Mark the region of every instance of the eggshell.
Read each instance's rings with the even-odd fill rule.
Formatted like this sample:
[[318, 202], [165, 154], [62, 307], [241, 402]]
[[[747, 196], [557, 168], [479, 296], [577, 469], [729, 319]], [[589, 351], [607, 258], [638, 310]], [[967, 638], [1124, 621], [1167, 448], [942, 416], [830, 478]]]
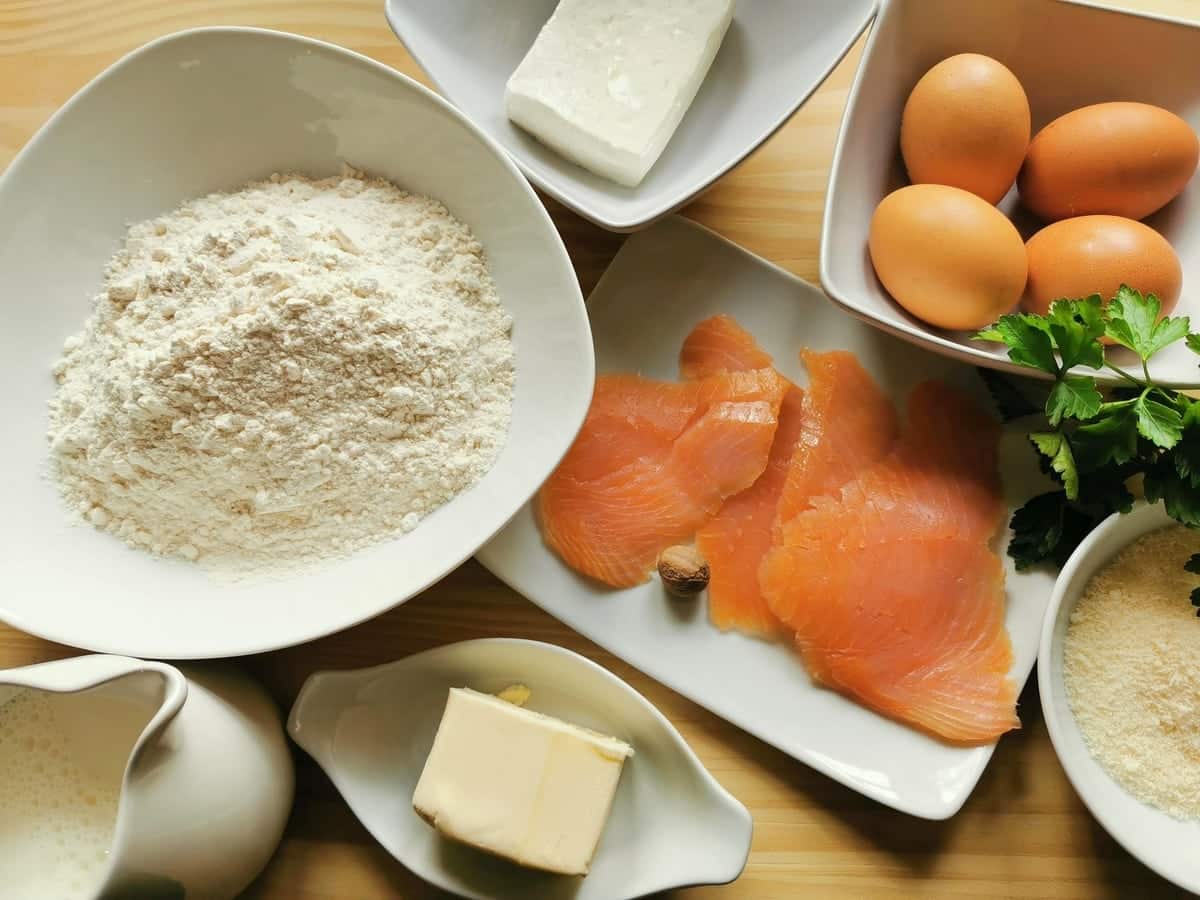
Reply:
[[1179, 194], [1195, 172], [1200, 154], [1200, 141], [1186, 121], [1162, 107], [1132, 102], [1110, 102], [1079, 108], [1056, 119], [1040, 131], [1031, 142], [1017, 183], [1023, 203], [1038, 216], [1050, 222], [1079, 215], [1104, 214], [1140, 219], [1152, 214]]
[[872, 217], [868, 247], [877, 276], [894, 299], [911, 314], [935, 326], [950, 329], [973, 329], [987, 326], [1018, 303], [1025, 287], [1027, 262], [1024, 243], [1013, 224], [992, 205], [969, 191], [943, 185], [923, 184], [901, 188], [884, 198]]
[[936, 183], [965, 189], [992, 203], [998, 202], [1011, 187], [1022, 164], [1030, 140], [1031, 120], [1029, 103], [1022, 86], [1010, 70], [991, 57], [968, 53], [949, 57], [932, 68], [916, 83], [904, 107], [901, 128], [901, 152], [912, 183]]
[[1107, 302], [1123, 283], [1144, 293], [1156, 293], [1161, 303], [1164, 316], [1174, 308], [1182, 289], [1182, 271], [1179, 259], [1168, 242], [1152, 228], [1132, 219], [1105, 215], [1092, 215], [1063, 220], [1040, 229], [1027, 243], [1028, 263], [1028, 284], [1021, 306], [1028, 311], [1044, 314], [1055, 299], [1086, 297], [1098, 293]]

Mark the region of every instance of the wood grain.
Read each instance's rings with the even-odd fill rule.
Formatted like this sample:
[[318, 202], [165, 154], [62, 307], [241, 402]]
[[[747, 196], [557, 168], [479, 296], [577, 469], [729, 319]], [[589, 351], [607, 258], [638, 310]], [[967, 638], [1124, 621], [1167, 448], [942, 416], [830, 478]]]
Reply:
[[[780, 900], [793, 897], [1036, 897], [1040, 898], [1173, 896], [1177, 893], [1122, 851], [1094, 822], [1070, 788], [1052, 752], [1032, 687], [1021, 698], [1022, 731], [1004, 738], [979, 787], [958, 816], [938, 824], [896, 814], [825, 778], [707, 713], [570, 631], [499, 582], [471, 561], [426, 593], [369, 623], [314, 643], [245, 660], [246, 667], [265, 682], [285, 710], [305, 677], [315, 669], [369, 666], [448, 642], [484, 636], [519, 636], [555, 642], [583, 653], [629, 681], [674, 721], [714, 775], [752, 811], [756, 826], [751, 861], [734, 885], [677, 892], [690, 900]], [[347, 46], [429, 83], [388, 29], [378, 0], [0, 0], [0, 166], [4, 166], [52, 112], [106, 65], [148, 40], [185, 27], [219, 24], [253, 25], [293, 31]], [[773, 138], [686, 210], [686, 214], [804, 278], [815, 280], [823, 198], [836, 130], [861, 49], [861, 41], [814, 96]], [[283, 845], [246, 897], [264, 900], [427, 898], [442, 896], [405, 870], [370, 838], [317, 767], [297, 751], [298, 796]], [[622, 241], [550, 203], [551, 210], [570, 250], [587, 294]], [[18, 666], [75, 652], [0, 626], [0, 667]], [[1200, 19], [1200, 0], [1131, 0], [1121, 5]]]

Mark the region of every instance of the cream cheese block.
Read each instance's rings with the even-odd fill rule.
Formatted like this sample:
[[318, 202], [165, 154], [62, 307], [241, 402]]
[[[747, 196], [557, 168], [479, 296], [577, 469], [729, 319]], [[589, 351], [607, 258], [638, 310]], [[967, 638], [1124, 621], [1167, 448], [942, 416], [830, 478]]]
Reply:
[[734, 0], [561, 0], [506, 86], [506, 109], [509, 119], [570, 160], [626, 187], [639, 184], [662, 152], [694, 98], [718, 50], [734, 13]]
[[628, 744], [470, 689], [450, 689], [445, 711], [413, 797], [414, 810], [445, 836], [509, 859], [523, 866], [569, 875], [586, 875], [609, 814], [624, 762], [634, 752]]

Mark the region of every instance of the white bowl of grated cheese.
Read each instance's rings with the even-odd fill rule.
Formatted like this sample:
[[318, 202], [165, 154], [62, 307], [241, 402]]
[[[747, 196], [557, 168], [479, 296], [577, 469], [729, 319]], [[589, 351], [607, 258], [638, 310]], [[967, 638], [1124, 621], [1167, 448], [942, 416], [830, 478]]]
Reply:
[[[158, 658], [229, 657], [301, 643], [373, 617], [429, 586], [473, 554], [529, 499], [572, 442], [590, 402], [595, 367], [586, 310], [566, 250], [536, 194], [500, 147], [449, 104], [407, 77], [360, 55], [304, 37], [248, 28], [204, 28], [163, 37], [128, 55], [90, 82], [39, 131], [0, 179], [0, 272], [6, 321], [0, 332], [0, 381], [5, 387], [5, 440], [0, 447], [0, 478], [7, 515], [0, 517], [0, 557], [7, 575], [0, 619], [39, 636], [92, 650]], [[274, 567], [246, 578], [205, 568], [210, 552], [243, 540]], [[275, 525], [255, 531], [254, 520], [289, 521], [305, 502], [307, 538], [289, 542]], [[219, 496], [238, 514], [192, 514], [192, 504]], [[253, 394], [259, 415], [214, 413]], [[284, 461], [284, 469], [245, 466], [246, 454]], [[362, 408], [361, 427], [342, 413]]]
[[[1158, 801], [1193, 810], [1200, 804], [1200, 760], [1195, 753], [1197, 731], [1189, 737], [1177, 732], [1168, 739], [1170, 756], [1190, 765], [1191, 772], [1154, 772], [1169, 754], [1154, 751], [1159, 724], [1153, 721], [1155, 704], [1174, 697], [1193, 708], [1199, 701], [1184, 678], [1158, 672], [1152, 685], [1144, 661], [1156, 654], [1168, 665], [1170, 652], [1150, 628], [1161, 621], [1161, 611], [1144, 614], [1148, 602], [1126, 575], [1112, 568], [1103, 589], [1104, 607], [1092, 607], [1086, 620], [1071, 619], [1094, 578], [1132, 544], [1174, 523], [1160, 505], [1141, 505], [1128, 514], [1114, 514], [1098, 526], [1079, 546], [1062, 569], [1044, 621], [1038, 660], [1038, 682], [1043, 712], [1056, 753], [1076, 791], [1099, 822], [1124, 848], [1161, 876], [1194, 893], [1200, 893], [1200, 819], [1178, 818], [1137, 798], [1106, 770], [1093, 751], [1128, 769], [1122, 777], [1150, 789]], [[1159, 560], [1152, 573], [1156, 582], [1167, 577], [1171, 601], [1178, 595], [1178, 617], [1169, 621], [1170, 628], [1199, 628], [1185, 591], [1176, 583], [1196, 580], [1182, 572], [1180, 560]], [[1094, 685], [1087, 703], [1088, 726], [1083, 726], [1073, 707], [1067, 678], [1074, 678], [1076, 693]], [[1076, 637], [1082, 650], [1070, 646], [1067, 629], [1087, 625], [1086, 637]], [[1079, 654], [1078, 674], [1067, 676], [1067, 657]]]

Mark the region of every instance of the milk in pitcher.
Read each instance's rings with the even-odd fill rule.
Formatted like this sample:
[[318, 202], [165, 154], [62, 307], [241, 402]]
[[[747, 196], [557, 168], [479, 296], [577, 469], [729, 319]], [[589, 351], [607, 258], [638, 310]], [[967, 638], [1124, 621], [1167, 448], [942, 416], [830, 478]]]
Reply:
[[[59, 900], [85, 900], [94, 896], [104, 879], [115, 830], [124, 764], [123, 758], [96, 757], [87, 744], [87, 724], [78, 720], [82, 697], [20, 689], [0, 706], [0, 881], [6, 896], [55, 898]], [[125, 751], [129, 752], [146, 717], [138, 716], [124, 728], [129, 738]]]

